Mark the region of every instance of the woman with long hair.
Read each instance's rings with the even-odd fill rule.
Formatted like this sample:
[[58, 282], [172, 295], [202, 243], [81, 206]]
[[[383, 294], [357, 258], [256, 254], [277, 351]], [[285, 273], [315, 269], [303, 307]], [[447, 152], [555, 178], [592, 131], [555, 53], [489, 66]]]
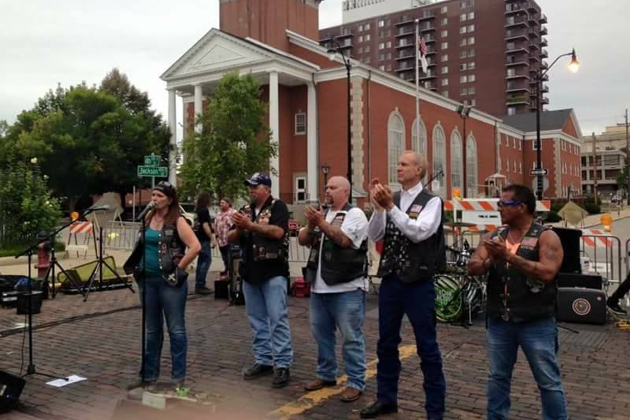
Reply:
[[144, 247], [141, 234], [133, 252], [125, 264], [126, 272], [132, 271], [140, 289], [140, 297], [145, 299], [146, 321], [146, 347], [144, 357], [144, 372], [140, 371], [140, 380], [130, 393], [129, 398], [141, 399], [145, 389], [153, 387], [160, 377], [160, 360], [164, 338], [162, 322], [166, 319], [170, 341], [172, 364], [171, 378], [173, 386], [177, 388], [182, 386], [186, 378], [187, 350], [188, 344], [185, 323], [185, 311], [188, 288], [186, 268], [195, 258], [201, 250], [201, 246], [193, 231], [181, 213], [175, 188], [168, 182], [161, 182], [152, 189], [152, 201], [154, 207], [145, 218]]
[[216, 241], [214, 235], [210, 214], [208, 208], [211, 201], [211, 195], [207, 192], [201, 192], [197, 198], [196, 207], [196, 214], [197, 218], [194, 230], [201, 245], [201, 251], [198, 257], [195, 279], [195, 294], [200, 294], [204, 295], [212, 293], [211, 289], [206, 287], [206, 278], [212, 262], [211, 249], [215, 247]]
[[226, 277], [228, 270], [230, 245], [228, 242], [227, 236], [229, 231], [233, 225], [231, 219], [232, 214], [233, 214], [237, 211], [232, 208], [232, 203], [230, 199], [226, 197], [221, 199], [219, 204], [220, 208], [220, 212], [217, 214], [215, 224], [216, 237], [224, 264], [224, 270], [220, 273], [221, 277]]

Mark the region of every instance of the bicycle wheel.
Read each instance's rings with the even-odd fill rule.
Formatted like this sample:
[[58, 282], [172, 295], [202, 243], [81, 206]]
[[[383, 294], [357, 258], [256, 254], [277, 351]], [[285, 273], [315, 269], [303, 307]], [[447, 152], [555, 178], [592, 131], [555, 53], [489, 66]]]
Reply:
[[435, 277], [435, 290], [436, 294], [435, 309], [437, 319], [442, 322], [451, 322], [456, 320], [462, 315], [462, 304], [460, 283], [457, 278], [446, 275], [439, 275]]

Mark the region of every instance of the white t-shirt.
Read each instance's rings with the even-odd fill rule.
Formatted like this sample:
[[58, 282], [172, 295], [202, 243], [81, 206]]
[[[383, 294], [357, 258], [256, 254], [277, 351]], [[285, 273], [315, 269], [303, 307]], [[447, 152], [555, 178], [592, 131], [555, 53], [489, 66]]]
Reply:
[[[367, 232], [368, 222], [364, 212], [360, 209], [355, 207], [349, 210], [345, 216], [340, 230], [351, 240], [355, 249], [358, 249], [363, 241], [367, 239]], [[368, 284], [367, 277], [363, 276], [348, 282], [330, 286], [325, 283], [321, 276], [321, 260], [323, 240], [320, 243], [319, 258], [319, 262], [315, 281], [312, 287], [312, 292], [317, 293], [339, 293], [357, 290], [358, 289], [368, 292]], [[337, 214], [337, 211], [329, 211], [326, 215], [326, 222], [331, 223]]]

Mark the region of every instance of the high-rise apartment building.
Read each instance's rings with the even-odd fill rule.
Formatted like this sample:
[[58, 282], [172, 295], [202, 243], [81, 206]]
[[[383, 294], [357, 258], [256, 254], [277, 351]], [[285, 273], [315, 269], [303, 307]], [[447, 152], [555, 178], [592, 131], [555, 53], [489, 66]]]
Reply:
[[[344, 19], [345, 24], [320, 30], [320, 44], [326, 47], [335, 47], [335, 41], [353, 58], [384, 71], [396, 74], [402, 79], [415, 84], [415, 22], [419, 24], [420, 32], [428, 48], [428, 71], [419, 75], [421, 85], [445, 96], [497, 116], [510, 115], [534, 111], [536, 107], [536, 76], [547, 67], [547, 18], [534, 0], [448, 0], [425, 4], [417, 1], [418, 6], [374, 16], [368, 10], [382, 11], [382, 5], [391, 0], [354, 0], [352, 10], [343, 10], [357, 15], [357, 10], [364, 6], [365, 12], [360, 20]], [[549, 90], [546, 75], [541, 84], [543, 105], [550, 103], [545, 95]]]

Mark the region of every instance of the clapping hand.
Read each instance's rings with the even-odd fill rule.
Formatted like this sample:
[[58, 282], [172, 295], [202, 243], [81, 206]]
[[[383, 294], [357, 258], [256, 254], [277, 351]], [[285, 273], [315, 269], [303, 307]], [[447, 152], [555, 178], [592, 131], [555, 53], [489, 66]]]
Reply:
[[242, 230], [249, 230], [249, 229], [253, 223], [251, 220], [250, 216], [242, 213], [240, 212], [236, 212], [238, 213], [234, 213], [231, 217], [233, 224], [238, 228]]
[[321, 225], [321, 223], [325, 220], [322, 212], [311, 206], [306, 206], [304, 210], [304, 214], [307, 220], [309, 227], [311, 230]]
[[391, 188], [388, 186], [381, 184], [379, 180], [376, 178], [372, 180], [371, 195], [374, 203], [379, 211], [383, 209], [390, 210], [394, 207], [393, 200], [393, 194]]

